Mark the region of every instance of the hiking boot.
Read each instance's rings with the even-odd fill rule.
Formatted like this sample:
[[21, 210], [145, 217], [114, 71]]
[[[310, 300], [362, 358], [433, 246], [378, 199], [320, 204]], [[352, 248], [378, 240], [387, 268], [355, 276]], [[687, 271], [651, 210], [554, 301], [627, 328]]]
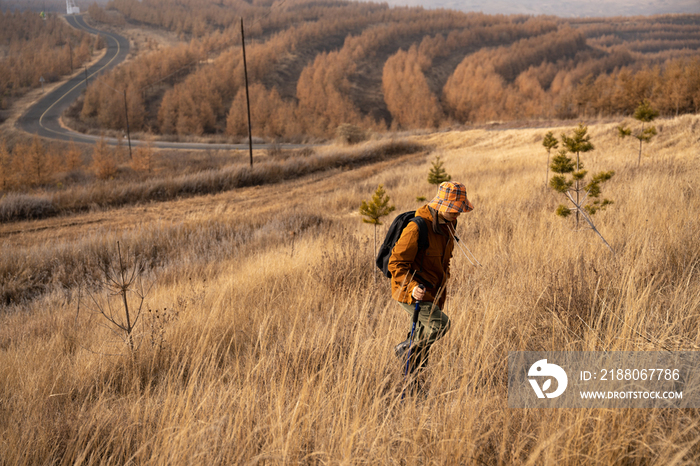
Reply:
[[407, 340], [404, 341], [395, 346], [394, 350], [395, 352], [396, 357], [400, 359], [405, 361], [408, 351], [411, 345], [411, 341], [407, 339]]

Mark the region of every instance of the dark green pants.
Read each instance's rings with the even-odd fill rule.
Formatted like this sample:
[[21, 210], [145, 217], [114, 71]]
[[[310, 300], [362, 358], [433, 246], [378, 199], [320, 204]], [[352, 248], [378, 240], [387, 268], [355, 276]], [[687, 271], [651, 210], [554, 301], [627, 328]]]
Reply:
[[[418, 320], [413, 338], [413, 344], [419, 348], [423, 348], [427, 352], [428, 349], [449, 330], [450, 324], [448, 316], [438, 307], [431, 302], [421, 302]], [[408, 325], [409, 337], [411, 327], [413, 312], [414, 314], [415, 304], [399, 303], [409, 316]]]

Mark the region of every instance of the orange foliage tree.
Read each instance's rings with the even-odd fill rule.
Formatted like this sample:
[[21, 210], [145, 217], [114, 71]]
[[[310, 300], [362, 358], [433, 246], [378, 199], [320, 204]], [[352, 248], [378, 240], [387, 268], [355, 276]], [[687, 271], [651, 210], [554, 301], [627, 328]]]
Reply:
[[297, 85], [297, 96], [299, 100], [299, 109], [301, 117], [306, 123], [306, 129], [312, 134], [320, 136], [326, 136], [334, 131], [336, 127], [343, 123], [358, 124], [362, 123], [362, 118], [358, 111], [348, 97], [349, 91], [351, 85], [347, 77], [354, 71], [354, 66], [351, 62], [342, 60], [339, 56], [339, 52], [318, 55], [313, 64], [305, 68], [302, 72]]
[[239, 18], [244, 17], [254, 131], [261, 136], [273, 138], [298, 138], [300, 133], [331, 138], [338, 126], [348, 124], [367, 130], [383, 130], [390, 122], [398, 128], [432, 128], [452, 122], [549, 117], [573, 118], [585, 116], [631, 114], [641, 99], [648, 99], [664, 116], [697, 110], [700, 105], [697, 51], [700, 47], [700, 27], [693, 17], [679, 16], [563, 20], [409, 8], [391, 8], [385, 4], [288, 0], [282, 5], [271, 0], [177, 0], [110, 0], [105, 13], [114, 16], [116, 10], [126, 18], [168, 29], [191, 42], [173, 49], [163, 49], [138, 58], [97, 80], [87, 93], [82, 114], [86, 124], [104, 128], [123, 129], [124, 117], [113, 111], [122, 95], [106, 90], [108, 86], [127, 93], [130, 125], [135, 129], [148, 129], [168, 134], [246, 134], [242, 108], [243, 69], [241, 59]]
[[87, 33], [73, 29], [56, 15], [50, 14], [45, 21], [36, 12], [28, 11], [0, 12], [0, 99], [9, 96], [18, 96], [24, 94], [27, 90], [41, 86], [40, 78], [43, 77], [45, 82], [53, 82], [77, 68], [90, 58], [90, 48], [93, 40]]
[[448, 80], [444, 88], [444, 97], [452, 116], [460, 122], [494, 119], [499, 117], [500, 110], [503, 106], [505, 92], [504, 88], [505, 84], [503, 78], [495, 72], [493, 65], [488, 63], [480, 64], [478, 60], [469, 59], [462, 62]]
[[[271, 138], [299, 135], [302, 133], [302, 127], [297, 117], [297, 111], [293, 102], [287, 102], [282, 99], [276, 89], [267, 89], [261, 84], [256, 83], [251, 85], [249, 90], [251, 105], [251, 123], [253, 134]], [[248, 136], [248, 130], [247, 111], [245, 89], [240, 89], [230, 108], [227, 119], [226, 133], [233, 136]]]
[[67, 172], [75, 171], [81, 169], [83, 165], [82, 152], [78, 148], [72, 140], [68, 149], [64, 155], [64, 167]]
[[426, 56], [419, 53], [418, 48], [414, 45], [406, 52], [400, 50], [386, 61], [383, 71], [382, 86], [385, 101], [394, 121], [399, 128], [434, 128], [438, 126], [444, 117], [441, 107], [436, 96], [431, 92], [423, 71], [430, 66], [431, 60]]
[[92, 165], [91, 168], [96, 177], [103, 181], [111, 178], [117, 173], [117, 161], [115, 155], [115, 151], [108, 146], [105, 139], [101, 138], [95, 145], [93, 149]]

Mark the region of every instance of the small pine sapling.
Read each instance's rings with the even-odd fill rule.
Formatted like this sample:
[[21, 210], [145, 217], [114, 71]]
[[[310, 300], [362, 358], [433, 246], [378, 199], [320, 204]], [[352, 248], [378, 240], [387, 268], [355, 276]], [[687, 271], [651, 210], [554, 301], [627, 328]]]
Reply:
[[[582, 190], [580, 186], [582, 180], [585, 176], [587, 172], [583, 171], [583, 165], [580, 160], [580, 153], [585, 153], [594, 150], [594, 146], [590, 141], [590, 136], [587, 132], [587, 127], [580, 123], [578, 127], [574, 130], [574, 134], [570, 137], [562, 132], [561, 138], [565, 151], [576, 154], [576, 158], [575, 171], [571, 171], [575, 187], [573, 191], [576, 196], [576, 204], [580, 205], [580, 194]], [[578, 229], [579, 223], [579, 212], [576, 210], [576, 224]]]
[[546, 148], [548, 157], [546, 167], [547, 167], [546, 174], [545, 186], [547, 186], [549, 182], [548, 173], [549, 175], [550, 157], [552, 149], [557, 149], [559, 144], [558, 140], [554, 136], [552, 131], [549, 131], [545, 136], [542, 143], [545, 148]]
[[[374, 258], [377, 254], [377, 226], [382, 225], [381, 218], [388, 215], [395, 210], [395, 206], [389, 204], [390, 198], [386, 193], [382, 185], [379, 185], [376, 190], [370, 202], [362, 201], [359, 211], [363, 218], [363, 222], [374, 225]], [[376, 281], [376, 267], [375, 269], [375, 283]]]
[[[580, 153], [594, 150], [585, 126], [579, 125], [572, 137], [561, 135], [564, 146], [552, 160], [551, 169], [556, 174], [550, 179], [549, 186], [556, 191], [565, 195], [573, 207], [569, 207], [560, 204], [556, 210], [556, 214], [563, 217], [567, 217], [573, 213], [576, 213], [576, 228], [579, 229], [579, 218], [582, 217], [612, 252], [611, 247], [597, 229], [591, 218], [597, 211], [603, 209], [614, 201], [607, 199], [599, 200], [602, 193], [601, 185], [607, 181], [614, 175], [614, 171], [600, 172], [596, 174], [586, 183], [585, 179], [588, 173], [580, 159]], [[575, 162], [568, 154], [576, 153], [577, 157]]]
[[600, 172], [594, 175], [587, 185], [586, 184], [585, 189], [588, 193], [588, 196], [594, 200], [590, 203], [583, 207], [589, 215], [594, 215], [599, 210], [604, 210], [609, 205], [613, 203], [613, 201], [605, 198], [601, 200], [599, 199], [601, 194], [601, 189], [600, 185], [611, 179], [614, 174], [613, 170], [605, 172]]
[[[659, 115], [659, 112], [651, 107], [650, 103], [646, 100], [643, 100], [635, 111], [634, 118], [642, 123], [640, 131], [633, 136], [639, 140], [638, 165], [639, 167], [641, 163], [642, 149], [644, 142], [648, 143], [657, 133], [655, 126], [650, 126], [645, 128], [645, 124], [650, 123]], [[624, 125], [617, 126], [619, 138], [623, 139], [628, 136], [632, 135], [632, 130]]]
[[436, 154], [436, 157], [432, 164], [429, 174], [427, 179], [429, 183], [434, 185], [437, 187], [442, 183], [451, 180], [451, 176], [447, 173], [443, 166], [443, 162], [440, 160], [440, 156]]

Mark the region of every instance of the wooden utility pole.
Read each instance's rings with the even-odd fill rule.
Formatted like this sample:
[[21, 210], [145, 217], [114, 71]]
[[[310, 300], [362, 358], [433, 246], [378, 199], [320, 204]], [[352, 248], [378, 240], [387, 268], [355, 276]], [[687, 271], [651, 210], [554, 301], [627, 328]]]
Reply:
[[250, 102], [248, 85], [247, 66], [246, 62], [245, 43], [244, 34], [243, 19], [241, 16], [241, 29], [242, 41], [243, 61], [244, 67], [245, 85], [246, 91], [247, 111], [248, 123], [249, 143], [250, 165], [252, 168], [253, 164], [253, 159], [252, 136], [252, 130], [250, 108]]
[[128, 111], [126, 95], [126, 90], [124, 90], [124, 99], [125, 111], [126, 127], [128, 140], [129, 150], [130, 160], [132, 160], [133, 159], [132, 154], [132, 150], [130, 137], [130, 133], [128, 117]]

